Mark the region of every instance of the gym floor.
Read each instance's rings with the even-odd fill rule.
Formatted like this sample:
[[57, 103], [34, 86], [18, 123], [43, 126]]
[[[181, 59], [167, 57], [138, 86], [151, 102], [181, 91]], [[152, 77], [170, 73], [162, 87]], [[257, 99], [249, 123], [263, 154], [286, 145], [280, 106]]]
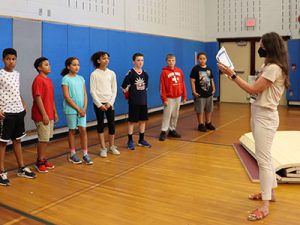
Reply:
[[[214, 107], [213, 122], [217, 130], [204, 133], [197, 131], [197, 122], [192, 104], [181, 108], [177, 131], [183, 136], [179, 139], [168, 139], [163, 142], [158, 141], [160, 130], [162, 113], [158, 113], [150, 116], [145, 134], [146, 138], [153, 146], [149, 149], [138, 147], [133, 151], [127, 150], [127, 122], [119, 123], [116, 127], [116, 143], [121, 152], [120, 156], [109, 155], [106, 159], [100, 157], [96, 130], [88, 131], [89, 150], [94, 162], [92, 166], [84, 165], [74, 165], [67, 161], [68, 142], [66, 137], [54, 140], [49, 145], [48, 154], [51, 161], [56, 167], [47, 174], [38, 174], [36, 179], [24, 179], [16, 176], [16, 164], [13, 152], [6, 152], [6, 165], [11, 183], [10, 187], [0, 187], [0, 224], [114, 224], [118, 225], [145, 224], [164, 225], [168, 224], [237, 225], [252, 223], [247, 221], [247, 216], [250, 211], [258, 207], [260, 203], [248, 200], [248, 194], [259, 192], [259, 184], [250, 181], [232, 146], [239, 138], [243, 134], [250, 131], [250, 109], [248, 104], [216, 103]], [[300, 193], [298, 184], [280, 184], [277, 190], [277, 203], [271, 203], [270, 212], [266, 219], [258, 223], [277, 225], [287, 224], [292, 225], [299, 224]], [[298, 130], [300, 126], [300, 108], [279, 107], [280, 117], [280, 125], [279, 130]], [[33, 168], [36, 157], [36, 145], [24, 147], [24, 161]], [[138, 136], [137, 127], [134, 139], [137, 143]], [[79, 137], [76, 144], [79, 148]]]

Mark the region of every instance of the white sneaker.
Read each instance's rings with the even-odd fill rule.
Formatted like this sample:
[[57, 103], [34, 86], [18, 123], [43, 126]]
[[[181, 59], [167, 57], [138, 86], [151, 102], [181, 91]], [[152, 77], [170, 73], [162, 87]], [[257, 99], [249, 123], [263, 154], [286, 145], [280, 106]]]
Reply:
[[104, 158], [108, 157], [107, 156], [107, 150], [108, 149], [104, 148], [100, 150], [100, 156]]
[[110, 146], [108, 151], [112, 153], [114, 155], [120, 155], [120, 151], [116, 148], [118, 147], [116, 146], [112, 145], [114, 146]]

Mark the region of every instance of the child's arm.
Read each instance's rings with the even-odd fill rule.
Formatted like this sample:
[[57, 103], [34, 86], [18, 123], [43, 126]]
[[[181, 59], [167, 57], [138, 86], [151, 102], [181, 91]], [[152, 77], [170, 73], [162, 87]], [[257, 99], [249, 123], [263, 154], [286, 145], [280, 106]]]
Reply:
[[186, 84], [185, 86], [184, 75], [182, 71], [181, 70], [182, 78], [183, 86], [182, 84], [183, 90], [183, 97], [182, 95], [183, 99], [183, 103], [185, 103], [187, 99]]
[[49, 118], [46, 112], [42, 99], [40, 95], [36, 95], [35, 97], [34, 95], [34, 100], [37, 104], [39, 111], [41, 114], [43, 119], [43, 123], [44, 125], [48, 125], [49, 123]]
[[99, 100], [96, 93], [97, 88], [96, 87], [96, 83], [97, 81], [95, 76], [97, 75], [93, 72], [90, 77], [90, 93], [93, 99], [95, 105], [103, 111], [105, 111], [105, 108], [107, 108], [103, 105], [102, 104]]
[[214, 95], [215, 91], [215, 86], [214, 81], [215, 80], [211, 79], [212, 85], [212, 95]]
[[200, 96], [196, 91], [195, 82], [196, 80], [194, 78], [190, 78], [190, 82], [193, 96], [196, 98]]
[[83, 86], [84, 92], [84, 103], [83, 110], [86, 115], [87, 103], [88, 105], [88, 99], [86, 89], [85, 83]]
[[109, 103], [108, 102], [107, 108], [109, 108], [113, 106], [117, 95], [117, 83], [116, 76], [114, 73], [113, 76], [112, 85], [111, 83], [112, 87], [112, 96]]
[[166, 88], [164, 76], [164, 75], [162, 71], [160, 78], [160, 94], [162, 102], [166, 107], [168, 104], [167, 98], [166, 95]]
[[54, 122], [58, 122], [59, 118], [57, 112], [55, 102], [53, 102], [54, 116]]
[[80, 116], [82, 116], [83, 112], [82, 109], [80, 109], [70, 97], [68, 87], [67, 85], [62, 85], [63, 93], [64, 98], [69, 105], [77, 111]]
[[25, 102], [23, 98], [21, 97], [23, 96], [20, 96], [23, 107], [25, 111], [27, 111], [27, 107]]
[[123, 81], [121, 87], [125, 98], [127, 101], [129, 97], [129, 93], [130, 85], [131, 87], [129, 76], [130, 72], [129, 70]]
[[4, 112], [0, 111], [0, 120], [2, 120], [6, 117], [5, 116]]

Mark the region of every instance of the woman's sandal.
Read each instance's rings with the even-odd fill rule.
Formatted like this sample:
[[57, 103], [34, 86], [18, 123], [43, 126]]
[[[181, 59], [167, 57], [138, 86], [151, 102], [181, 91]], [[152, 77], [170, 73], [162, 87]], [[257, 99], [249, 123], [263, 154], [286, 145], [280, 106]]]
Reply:
[[[256, 193], [258, 194], [253, 194], [248, 197], [248, 199], [253, 200], [262, 200], [262, 194], [260, 193]], [[269, 201], [275, 202], [276, 201], [275, 197], [271, 197], [273, 198]]]
[[248, 216], [248, 220], [251, 221], [256, 221], [261, 220], [267, 216], [269, 214], [259, 209], [257, 209], [255, 210], [251, 213]]

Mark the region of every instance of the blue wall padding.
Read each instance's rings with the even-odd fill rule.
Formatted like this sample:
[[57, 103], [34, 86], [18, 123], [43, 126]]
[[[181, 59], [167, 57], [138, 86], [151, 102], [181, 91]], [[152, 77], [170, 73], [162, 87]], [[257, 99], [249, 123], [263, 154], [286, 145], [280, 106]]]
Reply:
[[51, 66], [51, 73], [49, 76], [53, 82], [55, 94], [55, 101], [59, 117], [59, 121], [56, 125], [56, 127], [61, 127], [66, 125], [66, 120], [65, 116], [63, 112], [63, 97], [61, 83], [62, 76], [60, 75], [61, 71], [64, 67], [65, 60], [68, 56], [68, 26], [66, 25], [57, 24], [45, 22], [44, 21], [42, 29], [42, 55], [48, 58]]
[[205, 50], [208, 59], [207, 64], [212, 70], [213, 75], [216, 88], [215, 96], [219, 97], [220, 95], [220, 79], [219, 70], [217, 66], [217, 62], [216, 57], [215, 57], [219, 49], [219, 43], [217, 42], [207, 42], [209, 43], [205, 43]]
[[107, 34], [108, 34], [108, 41], [107, 48], [110, 55], [110, 59], [109, 68], [113, 70], [116, 74], [117, 79], [118, 93], [114, 106], [115, 106], [115, 111], [116, 115], [123, 114], [127, 112], [127, 102], [124, 98], [120, 87], [124, 77], [127, 71], [130, 66], [130, 60], [126, 57], [125, 53], [129, 54], [128, 53], [126, 42], [125, 38], [126, 34], [125, 32], [109, 30]]
[[84, 78], [86, 82], [86, 88], [88, 96], [88, 106], [87, 110], [88, 114], [88, 120], [95, 120], [96, 118], [95, 114], [93, 113], [94, 111], [92, 99], [90, 95], [89, 87], [90, 87], [90, 70], [92, 63], [91, 65], [90, 58], [91, 55], [90, 50], [90, 30], [88, 27], [84, 27], [74, 26], [68, 25], [68, 46], [67, 53], [68, 57], [73, 57], [73, 56], [78, 58], [80, 63], [80, 70], [78, 74], [84, 77]]
[[[288, 43], [288, 47], [290, 66], [290, 79], [291, 85], [287, 91], [287, 92], [286, 96], [288, 101], [300, 101], [300, 78], [299, 74], [300, 68], [300, 40], [289, 40]], [[292, 64], [296, 64], [296, 69], [294, 72], [291, 68], [291, 67]]]
[[48, 57], [52, 66], [52, 70], [50, 78], [55, 82], [55, 88], [56, 92], [55, 97], [57, 108], [61, 119], [56, 127], [66, 126], [66, 123], [62, 108], [62, 102], [63, 98], [61, 88], [61, 81], [62, 77], [59, 75], [64, 66], [64, 62], [67, 57], [74, 56], [78, 57], [80, 61], [80, 70], [79, 74], [85, 78], [89, 100], [87, 121], [95, 120], [95, 116], [93, 108], [92, 99], [89, 92], [89, 77], [94, 68], [90, 60], [91, 55], [97, 51], [107, 51], [110, 55], [110, 59], [109, 68], [115, 71], [117, 76], [118, 88], [118, 93], [115, 104], [116, 115], [125, 114], [128, 109], [127, 102], [124, 98], [120, 86], [128, 70], [133, 67], [132, 60], [132, 55], [136, 52], [142, 52], [145, 56], [145, 63], [144, 68], [149, 74], [148, 102], [149, 108], [161, 106], [161, 102], [159, 92], [159, 78], [162, 67], [166, 65], [165, 58], [166, 54], [171, 53], [177, 55], [177, 66], [183, 70], [188, 92], [188, 98], [191, 99], [191, 94], [189, 82], [189, 75], [195, 61], [195, 52], [205, 51], [205, 44], [200, 42], [184, 40], [173, 38], [142, 34], [131, 33], [120, 31], [56, 24], [44, 22], [43, 25], [43, 55]]
[[[12, 23], [13, 19], [11, 18], [0, 18], [0, 29], [1, 33], [0, 38], [0, 46], [1, 58], [2, 59], [2, 51], [6, 48], [12, 47], [12, 43], [13, 39], [12, 37], [13, 33], [12, 28]], [[0, 68], [3, 68], [3, 64], [2, 60], [1, 60], [0, 61]]]
[[[88, 27], [68, 25], [49, 22], [42, 22], [42, 55], [49, 58], [51, 66], [51, 73], [49, 76], [52, 80], [54, 84], [56, 105], [60, 119], [55, 127], [61, 127], [66, 126], [66, 120], [63, 111], [63, 97], [61, 85], [61, 71], [64, 67], [64, 62], [68, 57], [74, 56], [80, 59], [80, 73], [85, 79], [89, 99], [87, 119], [89, 121], [95, 120], [95, 116], [93, 108], [93, 103], [89, 91], [89, 77], [94, 68], [90, 60], [91, 55], [97, 51], [106, 51], [110, 53], [110, 61], [109, 68], [115, 71], [117, 76], [118, 88], [118, 93], [115, 105], [116, 115], [127, 114], [128, 107], [127, 102], [124, 98], [120, 87], [124, 77], [129, 69], [133, 68], [132, 55], [136, 52], [142, 52], [145, 56], [145, 61], [144, 68], [149, 74], [148, 102], [149, 108], [161, 106], [161, 102], [159, 92], [159, 80], [162, 67], [166, 65], [165, 58], [166, 54], [171, 53], [176, 55], [176, 65], [184, 71], [188, 95], [188, 99], [192, 98], [189, 79], [189, 75], [192, 68], [195, 64], [195, 52], [204, 51], [208, 54], [208, 64], [213, 70], [215, 77], [217, 91], [215, 96], [219, 95], [218, 75], [215, 60], [215, 54], [218, 48], [217, 42], [210, 43], [206, 44], [201, 42], [181, 39], [120, 31]], [[1, 49], [12, 46], [12, 19], [0, 18], [0, 30], [1, 28], [0, 45]]]

